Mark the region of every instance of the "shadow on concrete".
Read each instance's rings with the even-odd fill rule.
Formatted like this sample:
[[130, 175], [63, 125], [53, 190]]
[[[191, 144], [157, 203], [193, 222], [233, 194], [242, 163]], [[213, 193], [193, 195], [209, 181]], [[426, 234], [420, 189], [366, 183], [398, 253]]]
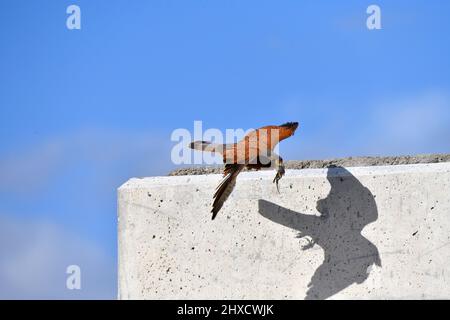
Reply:
[[306, 299], [325, 299], [332, 296], [354, 283], [360, 284], [368, 278], [370, 267], [374, 264], [382, 266], [377, 247], [361, 234], [362, 229], [368, 224], [377, 220], [378, 216], [377, 207], [373, 194], [356, 179], [352, 174], [342, 167], [328, 168], [327, 178], [332, 188], [326, 198], [317, 201], [317, 209], [321, 214], [321, 216], [300, 213], [286, 209], [270, 202], [263, 200], [259, 200], [259, 213], [267, 219], [300, 232], [298, 238], [307, 237], [311, 238], [310, 243], [301, 249], [306, 250], [317, 244], [324, 250], [324, 261], [315, 272], [309, 284]]

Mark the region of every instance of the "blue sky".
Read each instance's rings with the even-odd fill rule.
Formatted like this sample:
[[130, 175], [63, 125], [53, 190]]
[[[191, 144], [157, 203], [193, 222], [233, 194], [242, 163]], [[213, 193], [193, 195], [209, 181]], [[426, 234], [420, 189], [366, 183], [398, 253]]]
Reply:
[[[193, 129], [193, 120], [203, 120], [203, 128], [250, 128], [293, 121], [302, 123], [298, 133], [279, 147], [284, 159], [311, 159], [365, 155], [389, 155], [450, 152], [450, 45], [448, 35], [450, 28], [450, 2], [446, 1], [270, 1], [193, 0], [173, 1], [2, 0], [0, 4], [0, 298], [115, 298], [117, 289], [116, 189], [129, 178], [138, 176], [163, 175], [175, 167], [170, 160], [170, 133], [177, 128]], [[82, 269], [82, 291], [70, 291], [65, 288], [65, 267], [77, 263]], [[368, 30], [366, 9], [372, 3], [381, 7], [382, 30]], [[71, 3], [81, 7], [81, 30], [68, 30], [66, 9]]]

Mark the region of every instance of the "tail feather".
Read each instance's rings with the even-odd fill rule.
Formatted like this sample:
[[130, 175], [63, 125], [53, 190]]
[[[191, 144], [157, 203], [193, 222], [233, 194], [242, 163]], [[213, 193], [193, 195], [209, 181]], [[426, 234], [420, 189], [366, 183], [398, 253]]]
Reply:
[[214, 198], [213, 207], [211, 211], [212, 213], [212, 220], [214, 220], [217, 214], [220, 210], [227, 199], [233, 190], [236, 183], [237, 176], [241, 171], [244, 167], [244, 165], [236, 164], [226, 164], [224, 172], [224, 177], [223, 179], [217, 188], [213, 198]]
[[211, 142], [205, 141], [193, 141], [195, 142], [191, 142], [189, 145], [190, 148], [195, 150], [211, 152], [217, 152], [222, 153], [224, 149], [225, 148], [223, 144], [216, 144]]

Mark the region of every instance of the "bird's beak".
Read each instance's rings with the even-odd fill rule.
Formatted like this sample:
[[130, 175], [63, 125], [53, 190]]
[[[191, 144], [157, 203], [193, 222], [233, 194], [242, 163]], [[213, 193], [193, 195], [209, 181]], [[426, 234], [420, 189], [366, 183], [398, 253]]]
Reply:
[[295, 132], [297, 129], [299, 125], [298, 121], [297, 123], [296, 121], [294, 125], [293, 136], [295, 133]]

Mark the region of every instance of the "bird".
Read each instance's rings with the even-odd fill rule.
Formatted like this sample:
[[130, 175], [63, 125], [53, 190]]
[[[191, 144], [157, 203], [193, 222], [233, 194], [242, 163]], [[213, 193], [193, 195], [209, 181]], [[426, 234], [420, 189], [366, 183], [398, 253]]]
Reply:
[[283, 159], [273, 151], [278, 143], [283, 140], [293, 136], [299, 125], [299, 122], [288, 122], [281, 125], [270, 125], [251, 131], [241, 139], [238, 143], [222, 144], [218, 144], [207, 141], [194, 141], [189, 144], [190, 148], [198, 151], [218, 153], [222, 155], [224, 164], [223, 178], [215, 190], [211, 212], [212, 214], [212, 220], [214, 220], [221, 208], [232, 192], [236, 184], [237, 175], [245, 168], [252, 170], [260, 170], [264, 168], [268, 168], [275, 167], [276, 173], [273, 183], [275, 183], [279, 193], [278, 183], [285, 173], [285, 169]]

